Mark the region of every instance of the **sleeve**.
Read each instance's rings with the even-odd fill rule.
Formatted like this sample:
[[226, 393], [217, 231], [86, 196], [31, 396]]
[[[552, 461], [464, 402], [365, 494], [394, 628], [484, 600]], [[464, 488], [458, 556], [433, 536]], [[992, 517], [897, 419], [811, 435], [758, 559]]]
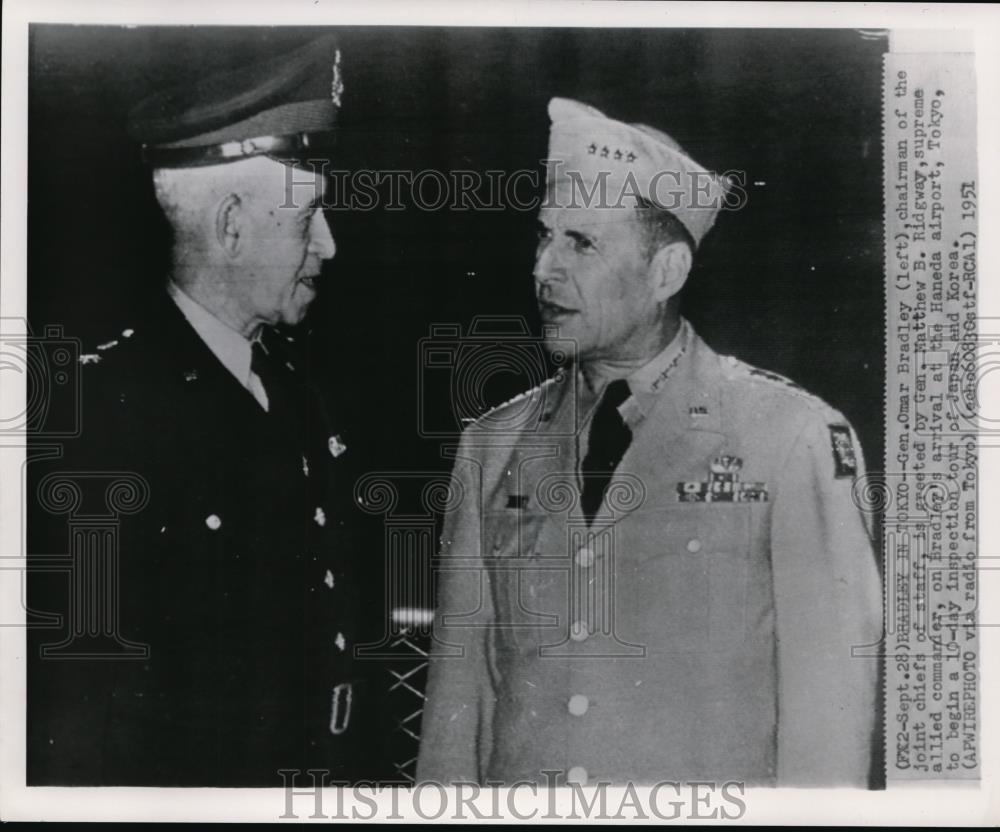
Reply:
[[454, 782], [480, 782], [489, 756], [494, 695], [490, 677], [487, 646], [493, 614], [488, 572], [482, 555], [481, 536], [483, 488], [483, 466], [477, 458], [467, 430], [457, 453], [451, 479], [452, 497], [443, 528], [441, 554], [433, 571], [439, 586], [417, 768], [417, 781]]
[[842, 786], [867, 787], [876, 721], [878, 670], [877, 650], [855, 650], [878, 643], [882, 631], [881, 583], [866, 519], [851, 498], [854, 479], [864, 475], [863, 464], [853, 430], [838, 413], [814, 415], [793, 443], [781, 471], [772, 518], [772, 557], [779, 685], [777, 756], [778, 786]]

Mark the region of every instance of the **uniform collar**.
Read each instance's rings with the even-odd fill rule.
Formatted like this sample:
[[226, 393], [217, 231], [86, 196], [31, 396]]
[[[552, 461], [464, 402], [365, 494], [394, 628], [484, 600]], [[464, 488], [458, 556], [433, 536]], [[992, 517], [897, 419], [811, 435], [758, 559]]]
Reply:
[[[627, 425], [634, 428], [649, 415], [663, 391], [667, 381], [674, 373], [678, 365], [690, 348], [693, 336], [693, 330], [687, 320], [682, 318], [680, 327], [672, 340], [664, 349], [645, 364], [626, 377], [631, 394], [618, 408]], [[591, 400], [582, 404], [595, 406], [600, 397], [590, 395], [582, 374], [579, 379], [580, 388], [586, 398]]]
[[[627, 379], [632, 396], [623, 403], [622, 408], [633, 408], [637, 410], [639, 422], [648, 415], [667, 381], [673, 373], [690, 346], [692, 329], [686, 320], [682, 318], [680, 327], [671, 342], [651, 360], [630, 375]], [[629, 415], [627, 410], [623, 415], [628, 421]]]
[[167, 292], [188, 322], [211, 351], [229, 372], [246, 388], [249, 383], [252, 357], [251, 342], [229, 327], [194, 300], [172, 281], [168, 281]]

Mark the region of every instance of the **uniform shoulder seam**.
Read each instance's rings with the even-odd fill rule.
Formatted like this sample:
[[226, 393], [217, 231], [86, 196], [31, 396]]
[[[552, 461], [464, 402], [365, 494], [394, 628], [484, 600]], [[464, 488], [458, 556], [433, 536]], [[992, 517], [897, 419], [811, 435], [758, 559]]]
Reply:
[[804, 388], [792, 380], [778, 373], [751, 365], [733, 356], [720, 356], [724, 369], [725, 375], [731, 379], [769, 388], [781, 394], [789, 396], [810, 406], [811, 409], [835, 414], [834, 409], [820, 397]]

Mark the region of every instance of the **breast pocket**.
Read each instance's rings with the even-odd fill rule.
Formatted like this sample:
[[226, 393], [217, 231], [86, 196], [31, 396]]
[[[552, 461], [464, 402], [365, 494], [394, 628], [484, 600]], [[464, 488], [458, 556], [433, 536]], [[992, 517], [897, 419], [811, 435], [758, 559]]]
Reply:
[[486, 516], [484, 547], [489, 567], [499, 645], [527, 649], [558, 640], [560, 628], [565, 629], [565, 597], [568, 592], [568, 561], [564, 546], [556, 545], [551, 519], [548, 515], [514, 511], [489, 512]]
[[623, 557], [630, 565], [622, 571], [625, 598], [633, 603], [626, 608], [626, 630], [653, 652], [722, 651], [732, 649], [745, 641], [748, 632], [747, 607], [751, 560], [751, 506], [712, 503], [671, 506], [658, 511], [637, 512], [630, 517], [623, 538]]

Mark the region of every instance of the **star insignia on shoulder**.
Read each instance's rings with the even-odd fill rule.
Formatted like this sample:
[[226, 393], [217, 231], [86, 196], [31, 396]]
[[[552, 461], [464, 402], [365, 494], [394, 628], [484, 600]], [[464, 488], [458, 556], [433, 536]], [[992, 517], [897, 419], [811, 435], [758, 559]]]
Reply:
[[[83, 365], [94, 364], [100, 363], [103, 357], [101, 353], [107, 352], [119, 346], [120, 342], [118, 338], [114, 338], [96, 345], [97, 352], [79, 354], [78, 359], [79, 363]], [[135, 330], [131, 328], [126, 328], [121, 333], [121, 339], [129, 339], [134, 335]]]

